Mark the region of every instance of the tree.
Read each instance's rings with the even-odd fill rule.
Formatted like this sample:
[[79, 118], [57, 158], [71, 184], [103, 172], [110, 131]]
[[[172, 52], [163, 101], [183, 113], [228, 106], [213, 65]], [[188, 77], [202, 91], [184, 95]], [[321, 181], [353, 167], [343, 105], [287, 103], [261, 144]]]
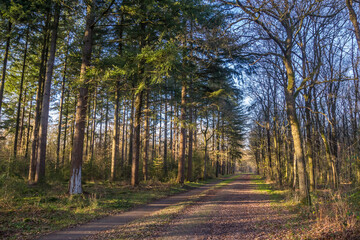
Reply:
[[60, 5], [56, 3], [54, 16], [54, 20], [52, 29], [50, 45], [50, 53], [48, 63], [47, 61], [46, 76], [44, 86], [44, 90], [42, 103], [41, 114], [41, 122], [39, 142], [39, 146], [36, 169], [35, 179], [35, 183], [37, 183], [44, 180], [45, 176], [45, 163], [47, 142], [48, 122], [49, 117], [50, 101], [50, 95], [52, 79], [55, 59], [56, 48], [58, 27], [59, 23], [61, 9]]

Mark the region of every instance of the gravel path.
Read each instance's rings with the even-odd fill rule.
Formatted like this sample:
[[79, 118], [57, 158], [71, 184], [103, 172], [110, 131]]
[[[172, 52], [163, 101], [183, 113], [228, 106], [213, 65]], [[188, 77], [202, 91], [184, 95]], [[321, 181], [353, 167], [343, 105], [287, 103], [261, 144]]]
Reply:
[[266, 192], [256, 190], [256, 184], [251, 181], [251, 175], [242, 175], [241, 177], [224, 187], [209, 193], [207, 197], [203, 199], [196, 204], [188, 208], [181, 214], [176, 217], [166, 226], [157, 230], [155, 234], [147, 239], [281, 239], [288, 231], [286, 225], [287, 221], [295, 216], [282, 209], [280, 213], [271, 204], [269, 196]]

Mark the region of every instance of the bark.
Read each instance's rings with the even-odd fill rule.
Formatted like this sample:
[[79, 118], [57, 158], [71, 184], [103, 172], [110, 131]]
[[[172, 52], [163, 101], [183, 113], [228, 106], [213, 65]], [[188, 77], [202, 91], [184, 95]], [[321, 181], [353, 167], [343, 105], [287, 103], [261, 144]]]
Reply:
[[[25, 75], [26, 61], [28, 46], [29, 31], [29, 27], [28, 25], [26, 36], [26, 40], [24, 54], [22, 67], [22, 71], [20, 83], [19, 97], [17, 107], [17, 112], [16, 125], [14, 143], [14, 157], [16, 157], [18, 149], [18, 137], [20, 121], [21, 104], [23, 92], [24, 78]], [[21, 137], [20, 139], [20, 145], [21, 143]]]
[[184, 182], [185, 159], [186, 141], [186, 127], [185, 123], [186, 119], [186, 93], [187, 89], [185, 81], [184, 80], [182, 84], [181, 99], [181, 120], [180, 124], [181, 126], [180, 145], [180, 157], [178, 163], [178, 169], [177, 182], [181, 184], [185, 183]]
[[76, 112], [76, 108], [77, 100], [75, 97], [74, 101], [73, 105], [74, 105], [75, 110], [73, 114], [72, 113], [71, 127], [69, 128], [71, 128], [70, 132], [71, 130], [70, 143], [71, 149], [69, 155], [69, 161], [71, 164], [72, 154], [72, 147], [74, 142], [75, 128]]
[[108, 116], [109, 112], [109, 108], [108, 97], [106, 100], [106, 105], [105, 120], [105, 124], [104, 139], [104, 144], [103, 148], [105, 149], [105, 156], [107, 156], [107, 141], [108, 125], [108, 121], [109, 117]]
[[219, 173], [220, 163], [219, 161], [220, 157], [220, 131], [219, 133], [220, 127], [220, 112], [218, 112], [218, 116], [216, 128], [217, 129], [216, 138], [216, 149], [217, 147], [216, 156], [216, 177], [218, 177], [220, 172]]
[[5, 53], [3, 62], [2, 73], [1, 83], [0, 90], [0, 120], [1, 122], [2, 111], [1, 113], [2, 108], [3, 96], [5, 84], [6, 76], [6, 71], [10, 46], [11, 36], [10, 36], [12, 28], [12, 24], [10, 20], [8, 23], [7, 35], [6, 40]]
[[114, 127], [112, 144], [112, 148], [111, 167], [111, 173], [110, 180], [114, 182], [116, 175], [116, 169], [118, 161], [119, 153], [119, 127], [120, 129], [119, 123], [119, 119], [120, 97], [121, 94], [120, 89], [120, 80], [116, 82], [115, 102], [114, 122]]
[[41, 121], [40, 130], [39, 147], [37, 161], [35, 180], [35, 184], [45, 179], [45, 164], [47, 141], [48, 121], [49, 117], [50, 103], [51, 85], [52, 81], [54, 65], [55, 61], [56, 48], [58, 28], [61, 10], [60, 5], [56, 4], [55, 8], [54, 21], [51, 34], [50, 51], [49, 59], [47, 65], [45, 82], [44, 87], [44, 92], [41, 111]]
[[145, 128], [144, 139], [144, 146], [143, 165], [143, 177], [145, 181], [148, 180], [148, 171], [149, 153], [149, 149], [150, 131], [149, 124], [150, 114], [149, 95], [149, 90], [146, 90], [145, 109], [144, 108], [145, 118], [145, 123], [144, 130]]
[[[273, 177], [272, 162], [271, 141], [270, 128], [270, 121], [269, 116], [266, 124], [266, 128], [267, 144], [267, 157], [269, 166], [269, 171], [270, 179], [274, 178]], [[267, 115], [269, 114], [268, 112]]]
[[[207, 177], [207, 170], [208, 154], [208, 141], [205, 140], [204, 153], [204, 162], [203, 175], [203, 179], [206, 179]], [[206, 135], [205, 138], [206, 140]]]
[[274, 146], [276, 157], [276, 159], [278, 163], [278, 168], [277, 166], [278, 174], [278, 181], [280, 186], [282, 187], [283, 183], [282, 170], [282, 165], [280, 151], [280, 139], [277, 128], [277, 122], [275, 118], [274, 129]]
[[91, 130], [90, 147], [90, 164], [92, 170], [94, 158], [95, 143], [96, 129], [96, 123], [97, 105], [97, 86], [95, 86], [95, 90], [93, 102], [93, 113]]
[[[114, 181], [116, 176], [116, 168], [118, 163], [119, 153], [119, 148], [120, 116], [119, 117], [120, 109], [120, 98], [121, 94], [120, 89], [120, 82], [118, 79], [116, 83], [115, 104], [114, 122], [113, 141], [112, 147], [111, 168], [111, 178], [110, 176], [111, 181]], [[119, 56], [122, 56], [122, 48], [123, 28], [122, 26], [120, 27], [119, 36], [120, 41], [119, 44]], [[123, 21], [123, 13], [121, 13], [120, 20], [119, 24], [121, 25]]]
[[86, 119], [87, 111], [88, 89], [87, 84], [89, 80], [86, 76], [87, 69], [90, 65], [92, 49], [92, 42], [94, 25], [94, 9], [92, 1], [89, 1], [89, 5], [87, 6], [87, 10], [85, 32], [83, 40], [84, 43], [82, 51], [82, 62], [80, 74], [80, 80], [82, 84], [79, 89], [79, 93], [77, 102], [76, 117], [76, 121], [74, 138], [71, 161], [71, 165], [69, 187], [69, 193], [70, 195], [83, 193], [82, 192], [81, 180], [82, 172], [83, 151], [84, 143], [85, 123]]
[[138, 173], [139, 167], [140, 147], [140, 135], [141, 117], [142, 105], [143, 91], [141, 90], [136, 94], [135, 101], [135, 119], [134, 126], [133, 153], [132, 163], [131, 174], [131, 185], [134, 186], [138, 185], [139, 181]]
[[190, 123], [189, 132], [189, 139], [188, 160], [187, 179], [188, 181], [192, 181], [193, 175], [192, 177], [193, 165], [193, 125], [192, 127], [193, 114], [192, 107], [190, 107], [189, 110], [189, 125]]
[[297, 168], [299, 181], [300, 201], [306, 204], [311, 205], [309, 190], [307, 182], [306, 166], [302, 146], [302, 140], [301, 135], [300, 128], [295, 107], [295, 98], [294, 94], [295, 84], [295, 76], [292, 65], [291, 58], [288, 56], [284, 58], [284, 62], [287, 74], [288, 79], [287, 86], [284, 90], [285, 90], [285, 98], [287, 110], [287, 114], [289, 119], [289, 122], [294, 143], [294, 157], [297, 162]]
[[33, 130], [32, 135], [31, 155], [30, 159], [29, 174], [28, 179], [29, 183], [33, 183], [35, 180], [35, 176], [37, 165], [37, 157], [39, 138], [39, 131], [41, 116], [41, 109], [43, 93], [43, 84], [44, 80], [45, 80], [43, 76], [45, 71], [45, 67], [48, 43], [48, 27], [50, 19], [50, 14], [48, 11], [46, 23], [44, 27], [44, 36], [43, 47], [41, 55], [40, 68], [39, 72], [37, 92], [36, 99], [35, 116]]
[[25, 155], [24, 155], [27, 160], [29, 149], [30, 135], [31, 127], [31, 123], [32, 107], [32, 99], [30, 99], [30, 104], [28, 118], [27, 129], [26, 144], [25, 151]]
[[126, 103], [124, 99], [123, 112], [123, 116], [122, 133], [122, 139], [121, 152], [120, 167], [123, 167], [124, 161], [124, 148], [125, 148], [127, 144], [126, 143], [126, 119]]
[[164, 118], [164, 148], [163, 161], [164, 175], [167, 176], [168, 171], [167, 154], [167, 148], [168, 148], [167, 144], [168, 128], [167, 130], [168, 120], [167, 112], [168, 108], [168, 101], [166, 93], [165, 96], [165, 101]]
[[131, 104], [130, 120], [129, 133], [130, 131], [129, 138], [129, 143], [128, 158], [128, 162], [131, 167], [132, 165], [133, 151], [133, 147], [134, 129], [134, 110], [135, 102], [134, 95], [133, 93]]
[[87, 102], [88, 110], [87, 108], [86, 123], [86, 134], [85, 151], [85, 157], [88, 157], [88, 152], [89, 154], [88, 148], [89, 150], [89, 135], [90, 129], [89, 131], [90, 126], [90, 122], [91, 108], [91, 99]]
[[[171, 157], [170, 155], [171, 159], [171, 164], [174, 160], [173, 155], [173, 121], [174, 123], [173, 116], [173, 104], [170, 103], [171, 107], [170, 105], [170, 127], [169, 125], [170, 135], [169, 146]], [[172, 101], [172, 96], [171, 99]]]
[[[159, 114], [159, 125], [158, 142], [158, 152], [157, 156], [161, 156], [162, 153], [161, 148], [162, 131], [162, 99], [160, 95], [159, 100], [160, 98]], [[160, 92], [159, 95], [161, 94]]]
[[360, 50], [360, 31], [359, 24], [357, 18], [357, 16], [353, 8], [353, 0], [345, 0], [347, 8], [348, 8], [349, 15], [350, 21], [351, 21], [353, 25], [356, 38], [359, 50]]
[[156, 130], [156, 119], [153, 118], [152, 133], [152, 144], [151, 159], [154, 160], [156, 151], [155, 147], [155, 143], [156, 135], [155, 136]]
[[204, 130], [201, 126], [200, 128], [202, 133], [203, 133], [204, 139], [204, 158], [203, 175], [203, 179], [206, 179], [207, 177], [207, 167], [209, 158], [208, 153], [208, 144], [211, 139], [214, 135], [214, 131], [207, 139], [207, 137], [209, 126], [209, 122], [208, 115], [206, 115], [206, 127], [205, 125]]
[[[124, 122], [125, 126], [125, 142], [124, 149], [125, 147], [124, 152], [124, 161], [127, 155], [128, 156], [127, 154], [128, 148], [128, 125], [127, 123], [129, 119], [128, 113], [126, 113], [126, 119], [127, 117], [125, 124]], [[129, 106], [130, 108], [130, 103]]]
[[24, 144], [25, 140], [23, 140], [24, 130], [25, 115], [26, 111], [27, 95], [27, 88], [25, 88], [23, 103], [22, 114], [21, 119], [21, 123], [19, 137], [19, 145], [17, 149], [21, 151], [22, 153], [22, 145]]
[[313, 159], [313, 150], [312, 135], [311, 122], [312, 124], [310, 112], [311, 106], [312, 97], [311, 96], [311, 90], [309, 90], [308, 94], [305, 98], [305, 105], [306, 127], [306, 137], [307, 135], [306, 148], [307, 149], [306, 156], [308, 161], [309, 167], [309, 173], [310, 190], [313, 191], [316, 189], [315, 178], [315, 165]]
[[176, 157], [176, 149], [177, 137], [176, 133], [177, 129], [178, 116], [176, 102], [175, 105], [173, 109], [174, 112], [173, 113], [174, 116], [172, 117], [174, 118], [173, 121], [173, 127], [172, 131], [173, 129], [172, 142], [173, 142], [172, 147], [172, 158], [175, 163]]
[[56, 155], [56, 165], [55, 167], [57, 171], [59, 169], [60, 157], [60, 151], [61, 137], [62, 123], [63, 113], [63, 109], [65, 94], [66, 77], [67, 69], [68, 50], [69, 40], [70, 38], [68, 34], [67, 47], [67, 49], [65, 54], [64, 67], [63, 75], [62, 80], [61, 94], [60, 103], [59, 119], [58, 126], [57, 144]]
[[[62, 156], [61, 167], [65, 166], [64, 165], [65, 158], [66, 146], [67, 134], [68, 124], [69, 108], [69, 104], [67, 104], [66, 109], [65, 123], [64, 130], [63, 143]], [[67, 101], [69, 101], [69, 96], [70, 92], [68, 89], [67, 94]]]

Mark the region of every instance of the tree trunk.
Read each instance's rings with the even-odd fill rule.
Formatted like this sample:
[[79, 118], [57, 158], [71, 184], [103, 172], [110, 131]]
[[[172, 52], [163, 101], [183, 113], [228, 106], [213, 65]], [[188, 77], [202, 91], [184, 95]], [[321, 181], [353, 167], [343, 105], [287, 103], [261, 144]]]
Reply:
[[302, 146], [302, 140], [301, 136], [300, 127], [296, 113], [294, 92], [295, 86], [295, 75], [293, 69], [292, 63], [290, 57], [285, 57], [284, 62], [286, 69], [288, 79], [287, 87], [283, 90], [285, 90], [285, 99], [287, 108], [287, 112], [292, 135], [293, 136], [294, 146], [295, 151], [294, 156], [297, 162], [297, 166], [299, 181], [299, 186], [301, 202], [306, 204], [311, 205], [311, 203], [307, 181], [306, 167], [304, 157]]
[[89, 131], [90, 125], [90, 123], [91, 119], [90, 121], [91, 109], [91, 98], [88, 102], [87, 100], [87, 106], [88, 106], [86, 118], [86, 133], [85, 138], [86, 136], [85, 149], [85, 157], [88, 158], [89, 150], [89, 135], [90, 129]]
[[[61, 167], [64, 167], [65, 156], [66, 146], [67, 135], [68, 123], [69, 107], [69, 103], [67, 103], [66, 110], [65, 123], [64, 130], [63, 143], [62, 156]], [[67, 101], [69, 101], [69, 98], [70, 92], [68, 89], [67, 94]]]
[[347, 8], [348, 8], [349, 15], [350, 21], [351, 21], [353, 25], [356, 38], [359, 50], [360, 50], [360, 31], [359, 24], [357, 18], [357, 16], [353, 8], [353, 0], [345, 0]]
[[271, 148], [271, 144], [270, 127], [270, 121], [269, 117], [266, 124], [266, 128], [267, 144], [267, 156], [268, 160], [269, 174], [270, 179], [273, 179], [272, 163]]
[[78, 97], [76, 113], [76, 122], [74, 138], [71, 161], [71, 166], [69, 186], [69, 193], [70, 195], [82, 193], [81, 176], [83, 156], [84, 139], [85, 127], [85, 123], [87, 111], [88, 88], [87, 84], [89, 80], [86, 75], [87, 69], [90, 65], [92, 49], [92, 43], [94, 23], [94, 11], [93, 2], [89, 0], [89, 5], [87, 6], [87, 10], [85, 32], [83, 39], [84, 43], [82, 51], [82, 62], [80, 74], [80, 81], [82, 84], [79, 89], [79, 93]]
[[[159, 97], [160, 101], [158, 102], [160, 102], [159, 111], [159, 125], [158, 142], [158, 152], [157, 156], [160, 157], [162, 153], [161, 152], [161, 147], [162, 131], [162, 99], [160, 95]], [[159, 95], [161, 94], [159, 91]]]
[[106, 100], [106, 106], [105, 119], [105, 123], [104, 140], [104, 144], [103, 148], [105, 151], [105, 155], [107, 158], [107, 138], [108, 128], [108, 124], [109, 116], [108, 118], [109, 112], [109, 108], [108, 97]]
[[142, 103], [143, 91], [141, 90], [136, 94], [135, 101], [135, 115], [134, 134], [133, 153], [131, 173], [131, 185], [134, 186], [138, 185], [139, 181], [138, 172], [139, 167], [140, 147], [140, 133], [141, 119]]
[[24, 97], [22, 101], [23, 101], [23, 105], [21, 117], [21, 121], [19, 137], [19, 146], [17, 148], [19, 151], [19, 148], [22, 153], [22, 145], [24, 144], [25, 140], [23, 140], [24, 130], [24, 125], [26, 109], [27, 97], [27, 88], [25, 88]]
[[134, 95], [133, 93], [131, 103], [130, 120], [129, 133], [130, 131], [129, 138], [129, 144], [128, 159], [128, 163], [131, 167], [132, 166], [133, 150], [134, 126], [134, 106], [135, 98], [134, 100]]
[[63, 109], [65, 94], [66, 77], [67, 69], [68, 49], [69, 41], [70, 37], [68, 33], [67, 47], [66, 54], [65, 52], [64, 68], [62, 80], [61, 94], [60, 105], [59, 117], [58, 128], [57, 142], [56, 157], [56, 163], [55, 167], [57, 171], [59, 169], [60, 159], [60, 153], [61, 135], [62, 125]]
[[193, 116], [192, 116], [193, 114], [192, 107], [189, 107], [189, 140], [188, 147], [189, 145], [188, 154], [188, 164], [187, 179], [188, 181], [192, 181], [192, 176], [193, 166], [193, 155], [193, 128], [192, 124]]
[[217, 129], [216, 138], [216, 144], [217, 148], [216, 155], [216, 177], [220, 176], [219, 175], [220, 165], [219, 159], [220, 157], [220, 131], [219, 133], [220, 129], [220, 112], [218, 112], [218, 117], [216, 129]]
[[168, 102], [167, 95], [165, 92], [165, 101], [164, 118], [164, 148], [163, 161], [164, 175], [167, 176], [168, 172], [167, 154], [167, 148], [168, 148], [167, 144], [168, 128], [167, 130], [168, 120]]
[[116, 82], [115, 102], [114, 122], [113, 139], [112, 144], [112, 148], [111, 167], [111, 173], [110, 180], [114, 182], [116, 175], [116, 169], [118, 160], [119, 150], [119, 118], [120, 98], [120, 94], [121, 96], [120, 87], [120, 80]]
[[144, 108], [145, 118], [145, 123], [144, 130], [145, 128], [144, 139], [144, 146], [143, 165], [143, 177], [145, 181], [148, 180], [148, 172], [149, 152], [149, 147], [150, 133], [149, 122], [150, 114], [149, 95], [149, 90], [146, 90], [145, 109]]
[[46, 23], [44, 27], [44, 36], [43, 47], [41, 55], [41, 59], [40, 66], [37, 91], [36, 100], [35, 114], [34, 121], [32, 142], [31, 149], [31, 153], [28, 179], [29, 183], [33, 183], [35, 180], [35, 176], [37, 165], [38, 150], [39, 136], [39, 131], [41, 116], [41, 109], [43, 94], [43, 83], [45, 79], [43, 77], [46, 67], [45, 68], [48, 43], [48, 31], [50, 19], [50, 14], [48, 11]]
[[[18, 137], [20, 121], [20, 115], [21, 105], [23, 90], [24, 80], [26, 64], [26, 60], [28, 47], [29, 29], [29, 25], [27, 28], [26, 39], [24, 54], [22, 67], [22, 71], [20, 85], [20, 89], [19, 98], [17, 106], [17, 112], [16, 125], [14, 143], [14, 157], [16, 157], [18, 149]], [[21, 143], [21, 137], [20, 139], [20, 145]]]
[[204, 140], [205, 138], [204, 154], [204, 162], [203, 179], [206, 179], [207, 177], [207, 169], [208, 155], [207, 151], [208, 145], [208, 140], [206, 138], [206, 134], [205, 136]]
[[2, 74], [0, 90], [0, 122], [1, 120], [1, 114], [3, 98], [4, 87], [5, 85], [6, 71], [9, 52], [11, 36], [10, 36], [12, 28], [12, 24], [10, 20], [9, 19], [8, 25], [6, 41], [5, 52], [3, 63]]
[[173, 105], [171, 99], [172, 101], [172, 97], [171, 96], [170, 103], [170, 124], [169, 128], [170, 134], [169, 144], [170, 156], [171, 154], [170, 158], [171, 164], [174, 160], [173, 155], [173, 121], [174, 123], [173, 116]]
[[[27, 133], [26, 140], [25, 155], [24, 155], [27, 160], [29, 149], [30, 135], [31, 127], [31, 123], [32, 107], [32, 99], [30, 99], [30, 103], [28, 119]], [[30, 173], [29, 174], [30, 176]]]
[[89, 161], [90, 161], [91, 170], [93, 170], [94, 153], [95, 147], [96, 126], [97, 105], [97, 86], [95, 86], [95, 90], [93, 102], [93, 114], [91, 130], [90, 147], [90, 157]]
[[124, 162], [124, 149], [126, 146], [126, 138], [125, 140], [126, 134], [126, 114], [126, 102], [124, 98], [123, 105], [123, 115], [122, 132], [122, 138], [121, 153], [120, 166], [122, 169]]
[[182, 84], [181, 99], [181, 126], [180, 145], [180, 157], [178, 163], [178, 169], [177, 182], [181, 184], [185, 183], [184, 182], [185, 159], [186, 141], [186, 127], [185, 123], [186, 119], [186, 84], [184, 80]]
[[306, 129], [306, 137], [307, 135], [306, 148], [307, 149], [306, 156], [308, 161], [309, 167], [309, 172], [310, 190], [313, 191], [316, 189], [315, 178], [315, 173], [314, 168], [315, 170], [313, 159], [313, 145], [312, 141], [311, 118], [310, 112], [311, 106], [312, 97], [311, 96], [311, 90], [309, 90], [308, 95], [305, 96], [305, 105]]
[[49, 117], [50, 103], [51, 86], [55, 59], [56, 49], [57, 35], [60, 16], [61, 9], [59, 4], [56, 4], [55, 8], [54, 21], [51, 35], [50, 52], [49, 59], [47, 65], [45, 82], [44, 87], [44, 92], [42, 104], [41, 115], [40, 135], [39, 142], [39, 148], [38, 153], [36, 170], [35, 181], [37, 183], [45, 179], [45, 164], [47, 141], [48, 121]]

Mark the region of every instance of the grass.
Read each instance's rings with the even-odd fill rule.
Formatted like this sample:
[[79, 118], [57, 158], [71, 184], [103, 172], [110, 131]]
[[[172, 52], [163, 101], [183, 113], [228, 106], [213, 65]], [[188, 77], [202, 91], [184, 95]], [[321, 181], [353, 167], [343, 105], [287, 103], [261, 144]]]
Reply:
[[281, 190], [277, 189], [272, 185], [267, 183], [258, 176], [253, 176], [253, 180], [257, 185], [257, 189], [268, 193], [272, 202], [273, 206], [277, 207], [280, 211], [286, 211], [295, 215], [288, 220], [287, 227], [289, 231], [289, 235], [284, 238], [289, 239], [360, 239], [360, 189], [356, 188], [351, 190], [341, 191], [334, 192], [330, 190], [319, 189], [311, 194], [312, 202], [312, 206], [306, 206], [293, 199], [297, 196], [292, 190]]
[[268, 193], [269, 194], [273, 204], [278, 203], [282, 201], [285, 202], [287, 194], [289, 193], [289, 190], [283, 190], [277, 189], [270, 184], [268, 184], [258, 175], [252, 175], [252, 179], [255, 183], [257, 185], [257, 189], [260, 191], [264, 191]]
[[73, 196], [67, 196], [67, 183], [63, 182], [54, 182], [33, 186], [28, 186], [23, 179], [15, 178], [6, 178], [0, 176], [0, 239], [32, 239], [39, 234], [58, 230], [73, 225], [84, 223], [88, 221], [128, 210], [138, 205], [145, 204], [157, 199], [192, 189], [203, 185], [214, 180], [210, 180], [203, 182], [188, 182], [183, 185], [174, 183], [148, 182], [142, 183], [137, 187], [134, 188], [123, 183], [95, 182], [90, 182], [83, 184], [84, 194]]

